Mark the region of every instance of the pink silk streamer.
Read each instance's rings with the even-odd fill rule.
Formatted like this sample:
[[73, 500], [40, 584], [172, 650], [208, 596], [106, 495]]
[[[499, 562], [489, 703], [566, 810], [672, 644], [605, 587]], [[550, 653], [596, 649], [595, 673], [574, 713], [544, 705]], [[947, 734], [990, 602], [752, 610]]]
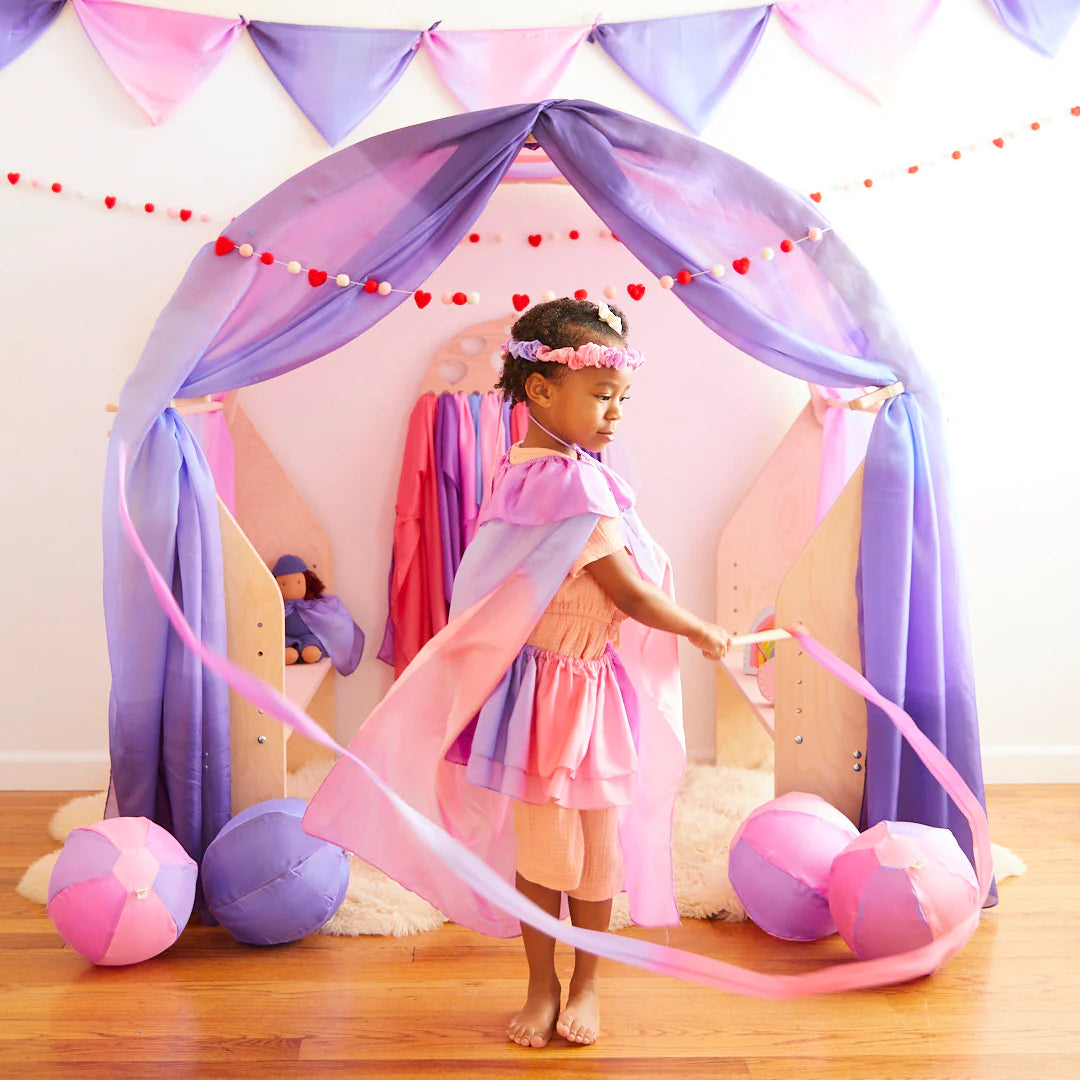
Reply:
[[[322, 727], [280, 693], [244, 669], [208, 648], [189, 627], [170, 589], [146, 551], [130, 518], [125, 489], [129, 447], [119, 449], [119, 510], [122, 527], [134, 552], [146, 568], [154, 592], [181, 640], [203, 664], [259, 708], [323, 746], [348, 757], [379, 790], [421, 843], [453, 874], [497, 908], [563, 942], [600, 956], [726, 991], [764, 998], [783, 999], [887, 985], [926, 976], [957, 954], [974, 932], [992, 879], [992, 860], [987, 820], [981, 805], [958, 773], [901, 708], [881, 696], [859, 673], [837, 658], [800, 627], [790, 628], [797, 644], [820, 665], [883, 710], [967, 818], [973, 834], [979, 897], [966, 919], [930, 944], [907, 952], [866, 961], [852, 961], [793, 975], [775, 975], [755, 972], [702, 955], [608, 933], [585, 930], [564, 923], [545, 913], [466, 847], [395, 794], [366, 763], [338, 744]], [[472, 619], [485, 602], [481, 601], [459, 617], [462, 622]]]
[[939, 0], [780, 0], [774, 9], [799, 45], [851, 85], [879, 103], [887, 96], [902, 59], [919, 39], [939, 7]]
[[427, 53], [439, 77], [466, 109], [472, 111], [502, 105], [544, 100], [548, 97], [592, 27], [585, 26], [529, 29], [511, 29], [452, 31], [428, 30], [423, 36]]
[[[186, 417], [186, 422], [202, 448], [214, 479], [216, 492], [232, 515], [236, 517], [235, 492], [235, 455], [225, 411], [218, 411], [196, 414]], [[212, 395], [212, 401], [223, 401], [226, 395], [223, 393]]]
[[108, 0], [72, 0], [78, 17], [95, 48], [124, 88], [155, 125], [167, 118], [201, 83], [214, 69], [231, 47], [244, 27], [244, 21], [239, 18], [229, 19]]

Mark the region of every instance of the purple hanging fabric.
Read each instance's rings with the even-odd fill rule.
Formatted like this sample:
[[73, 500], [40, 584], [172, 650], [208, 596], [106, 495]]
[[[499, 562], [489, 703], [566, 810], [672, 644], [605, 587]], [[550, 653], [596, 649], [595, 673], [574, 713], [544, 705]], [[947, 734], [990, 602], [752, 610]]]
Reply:
[[452, 393], [443, 393], [439, 395], [434, 435], [438, 498], [440, 519], [439, 527], [443, 561], [443, 580], [446, 603], [450, 604], [454, 578], [461, 560], [461, 516], [459, 422], [457, 403]]
[[588, 40], [599, 45], [642, 89], [695, 132], [704, 130], [717, 103], [728, 92], [756, 50], [769, 19], [772, 5], [645, 20], [597, 24]]
[[0, 12], [0, 68], [4, 67], [32, 45], [57, 16], [67, 0], [7, 0]]
[[[223, 685], [179, 657], [167, 668], [170, 629], [137, 560], [122, 538], [116, 507], [120, 447], [130, 447], [129, 498], [136, 526], [195, 626], [223, 627], [223, 582], [212, 478], [181, 417], [167, 408], [170, 398], [216, 393], [272, 378], [337, 349], [395, 309], [452, 252], [478, 217], [530, 131], [598, 216], [653, 274], [707, 268], [828, 226], [816, 205], [714, 147], [591, 102], [556, 100], [449, 117], [379, 135], [329, 156], [280, 185], [229, 225], [227, 236], [354, 280], [389, 280], [399, 291], [384, 297], [354, 289], [313, 288], [298, 276], [204, 246], [159, 318], [137, 366], [122, 392], [109, 453], [104, 503], [105, 609], [113, 676], [110, 734], [116, 812], [160, 818], [159, 796], [188, 836], [206, 836], [228, 808], [228, 704]], [[982, 799], [982, 783], [965, 605], [957, 563], [940, 400], [866, 272], [833, 232], [818, 243], [805, 242], [769, 263], [755, 258], [747, 275], [698, 276], [674, 293], [705, 325], [750, 355], [801, 380], [840, 388], [903, 382], [907, 390], [882, 408], [868, 448], [860, 577], [864, 662], [868, 678], [907, 708]], [[922, 766], [908, 760], [883, 730], [883, 718], [870, 709], [866, 805], [868, 821], [900, 817], [950, 827], [971, 854], [968, 824], [945, 807]], [[200, 560], [183, 555], [198, 544]]]
[[1080, 0], [989, 0], [1000, 19], [1014, 35], [1034, 50], [1048, 57], [1054, 57], [1080, 13]]
[[420, 31], [287, 24], [260, 20], [248, 22], [248, 31], [260, 53], [292, 99], [330, 145], [336, 145], [379, 104], [408, 68], [423, 38]]

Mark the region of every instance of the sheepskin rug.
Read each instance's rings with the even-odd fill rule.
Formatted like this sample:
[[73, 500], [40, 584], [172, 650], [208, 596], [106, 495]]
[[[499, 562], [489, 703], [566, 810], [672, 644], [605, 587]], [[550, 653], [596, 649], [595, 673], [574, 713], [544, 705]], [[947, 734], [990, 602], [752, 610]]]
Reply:
[[[688, 767], [676, 804], [674, 823], [674, 861], [676, 896], [681, 916], [741, 921], [747, 916], [727, 877], [728, 847], [740, 823], [752, 810], [773, 797], [772, 772], [721, 766], [693, 765]], [[339, 936], [376, 935], [402, 936], [432, 930], [448, 920], [430, 904], [357, 857], [350, 855], [350, 882], [344, 903], [319, 932]], [[61, 844], [72, 829], [101, 820], [104, 813], [105, 792], [74, 799], [59, 808], [50, 821], [49, 834]], [[22, 896], [39, 904], [46, 903], [49, 879], [60, 850], [42, 857], [29, 867], [16, 888]], [[288, 777], [288, 795], [309, 800], [328, 772], [328, 764], [315, 762]], [[1026, 866], [1008, 849], [993, 845], [996, 880], [1025, 872]], [[631, 926], [626, 895], [622, 894], [614, 901], [611, 930]]]

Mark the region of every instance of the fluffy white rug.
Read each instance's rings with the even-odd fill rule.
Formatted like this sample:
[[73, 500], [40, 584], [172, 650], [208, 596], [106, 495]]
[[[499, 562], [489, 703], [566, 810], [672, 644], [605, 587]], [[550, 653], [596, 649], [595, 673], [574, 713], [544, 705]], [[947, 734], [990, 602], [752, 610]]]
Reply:
[[[728, 845], [741, 822], [752, 810], [773, 797], [772, 773], [726, 766], [689, 766], [676, 805], [674, 825], [674, 859], [676, 895], [681, 916], [741, 921], [747, 916], [727, 878]], [[432, 905], [355, 856], [350, 856], [350, 882], [345, 902], [320, 933], [342, 936], [375, 935], [401, 936], [433, 929], [448, 921]], [[101, 820], [104, 812], [105, 793], [76, 798], [58, 809], [49, 823], [50, 834], [61, 843], [72, 829]], [[18, 893], [39, 904], [46, 903], [49, 878], [60, 852], [56, 851], [31, 864], [17, 886]], [[288, 777], [288, 795], [309, 800], [329, 769], [324, 763], [314, 763]], [[996, 880], [1024, 873], [1026, 866], [1012, 851], [995, 844], [993, 848]], [[616, 897], [610, 928], [619, 930], [631, 924], [626, 895]]]

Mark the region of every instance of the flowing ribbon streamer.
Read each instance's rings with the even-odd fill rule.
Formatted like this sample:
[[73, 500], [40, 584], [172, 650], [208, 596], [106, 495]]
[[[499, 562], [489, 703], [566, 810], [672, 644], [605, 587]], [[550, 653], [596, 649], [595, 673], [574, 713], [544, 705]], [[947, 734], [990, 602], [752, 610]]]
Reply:
[[759, 973], [692, 952], [566, 924], [543, 911], [460, 842], [402, 800], [368, 765], [341, 746], [302, 710], [253, 674], [205, 646], [188, 624], [169, 587], [143, 545], [130, 516], [125, 492], [129, 447], [119, 447], [119, 512], [122, 527], [134, 551], [146, 569], [152, 589], [182, 642], [213, 672], [260, 709], [318, 743], [350, 758], [383, 793], [419, 839], [439, 861], [497, 907], [554, 938], [595, 955], [722, 990], [761, 998], [784, 999], [894, 984], [928, 975], [958, 953], [976, 928], [992, 879], [992, 860], [987, 819], [979, 802], [956, 770], [901, 708], [881, 696], [860, 674], [823, 647], [800, 626], [789, 630], [799, 647], [840, 680], [878, 706], [890, 718], [967, 818], [973, 834], [979, 897], [968, 917], [947, 933], [928, 944], [900, 954], [864, 961], [850, 961], [790, 976]]

